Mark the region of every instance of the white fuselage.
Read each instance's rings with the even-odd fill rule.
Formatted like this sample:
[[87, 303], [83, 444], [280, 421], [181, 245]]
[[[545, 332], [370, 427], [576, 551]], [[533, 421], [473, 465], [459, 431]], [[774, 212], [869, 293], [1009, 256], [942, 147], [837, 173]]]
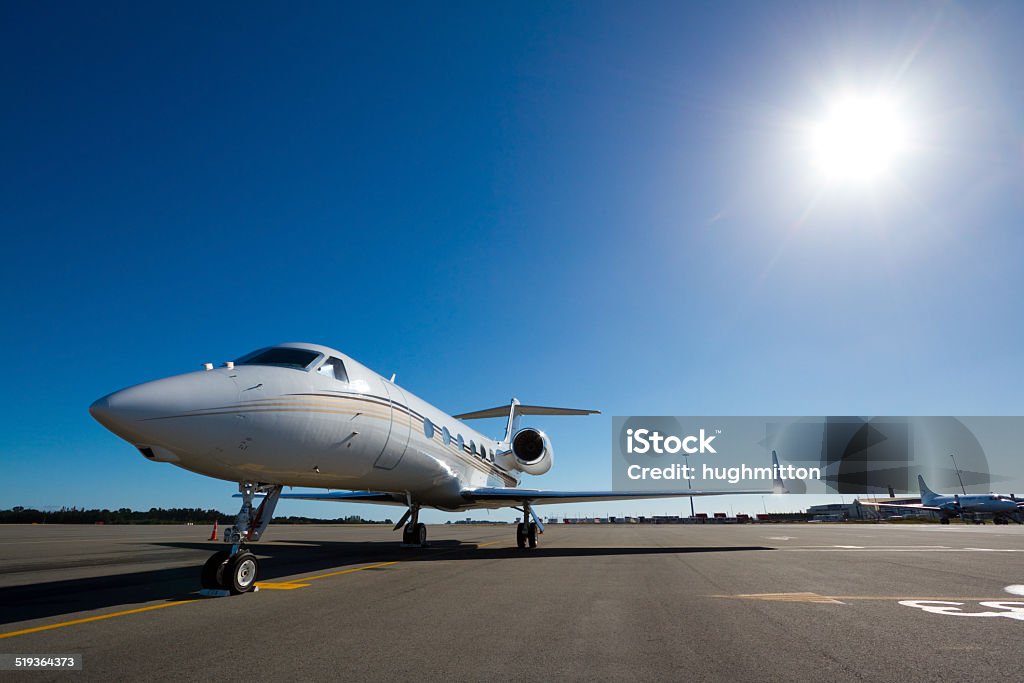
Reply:
[[[507, 443], [485, 436], [343, 354], [326, 347], [294, 345], [325, 356], [305, 369], [259, 365], [237, 365], [179, 375], [124, 389], [97, 401], [91, 410], [98, 420], [153, 460], [171, 463], [204, 475], [237, 482], [245, 481], [291, 486], [407, 493], [422, 504], [452, 510], [467, 507], [459, 491], [476, 487], [514, 487], [519, 484]], [[320, 373], [319, 367], [329, 357], [342, 360], [348, 377], [343, 380]]]

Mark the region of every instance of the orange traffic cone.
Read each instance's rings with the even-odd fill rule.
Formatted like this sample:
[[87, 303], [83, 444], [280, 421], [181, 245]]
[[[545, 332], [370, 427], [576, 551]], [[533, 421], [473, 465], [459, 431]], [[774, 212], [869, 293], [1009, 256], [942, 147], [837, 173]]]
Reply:
[[215, 520], [215, 521], [209, 541], [213, 541], [217, 540], [218, 534], [218, 521], [220, 520]]

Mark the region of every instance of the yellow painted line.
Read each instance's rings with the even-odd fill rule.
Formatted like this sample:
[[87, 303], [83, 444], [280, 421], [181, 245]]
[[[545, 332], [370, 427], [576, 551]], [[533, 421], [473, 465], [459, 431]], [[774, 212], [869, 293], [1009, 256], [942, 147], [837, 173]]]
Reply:
[[257, 582], [256, 585], [260, 590], [291, 590], [309, 586], [310, 585], [305, 583], [285, 582]]
[[27, 634], [60, 628], [134, 614], [161, 609], [174, 606], [196, 602], [196, 600], [182, 600], [107, 614], [90, 617], [52, 624], [15, 631], [0, 633], [0, 639], [8, 638]]
[[721, 595], [716, 597], [743, 599], [766, 601], [799, 602], [803, 602], [821, 604], [842, 604], [839, 600], [833, 597], [807, 592], [800, 593], [779, 593], [757, 594]]
[[375, 568], [398, 564], [401, 561], [390, 561], [361, 567], [343, 570], [311, 577], [303, 577], [300, 581], [310, 581], [342, 575]]

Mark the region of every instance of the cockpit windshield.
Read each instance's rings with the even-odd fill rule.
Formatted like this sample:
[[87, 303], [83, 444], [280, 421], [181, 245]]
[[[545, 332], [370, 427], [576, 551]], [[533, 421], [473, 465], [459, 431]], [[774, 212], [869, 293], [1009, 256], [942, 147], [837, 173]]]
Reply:
[[235, 361], [235, 365], [255, 365], [284, 367], [304, 370], [321, 356], [318, 352], [298, 348], [276, 347], [271, 347], [252, 352]]

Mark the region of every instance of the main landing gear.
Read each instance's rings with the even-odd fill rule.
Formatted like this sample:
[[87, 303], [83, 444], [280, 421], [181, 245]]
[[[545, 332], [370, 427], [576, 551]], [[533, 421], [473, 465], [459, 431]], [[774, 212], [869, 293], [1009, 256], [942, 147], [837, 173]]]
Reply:
[[401, 547], [418, 547], [423, 548], [428, 546], [427, 539], [427, 530], [426, 525], [418, 521], [420, 506], [410, 502], [410, 507], [395, 526], [394, 531], [403, 528], [403, 535]]
[[[522, 509], [523, 515], [523, 521], [518, 524], [516, 533], [517, 545], [520, 549], [528, 547], [535, 548], [538, 546], [538, 537], [539, 533], [543, 533], [543, 529], [533, 512], [531, 507], [527, 502]], [[532, 516], [535, 521], [530, 521]]]
[[[239, 484], [242, 504], [234, 525], [224, 531], [224, 542], [230, 544], [230, 549], [216, 552], [206, 561], [201, 574], [202, 588], [209, 590], [226, 590], [235, 595], [251, 591], [255, 587], [258, 570], [258, 560], [246, 547], [245, 543], [258, 541], [271, 519], [283, 487], [262, 485], [246, 482]], [[253, 514], [252, 501], [257, 492], [266, 494], [258, 509]]]

